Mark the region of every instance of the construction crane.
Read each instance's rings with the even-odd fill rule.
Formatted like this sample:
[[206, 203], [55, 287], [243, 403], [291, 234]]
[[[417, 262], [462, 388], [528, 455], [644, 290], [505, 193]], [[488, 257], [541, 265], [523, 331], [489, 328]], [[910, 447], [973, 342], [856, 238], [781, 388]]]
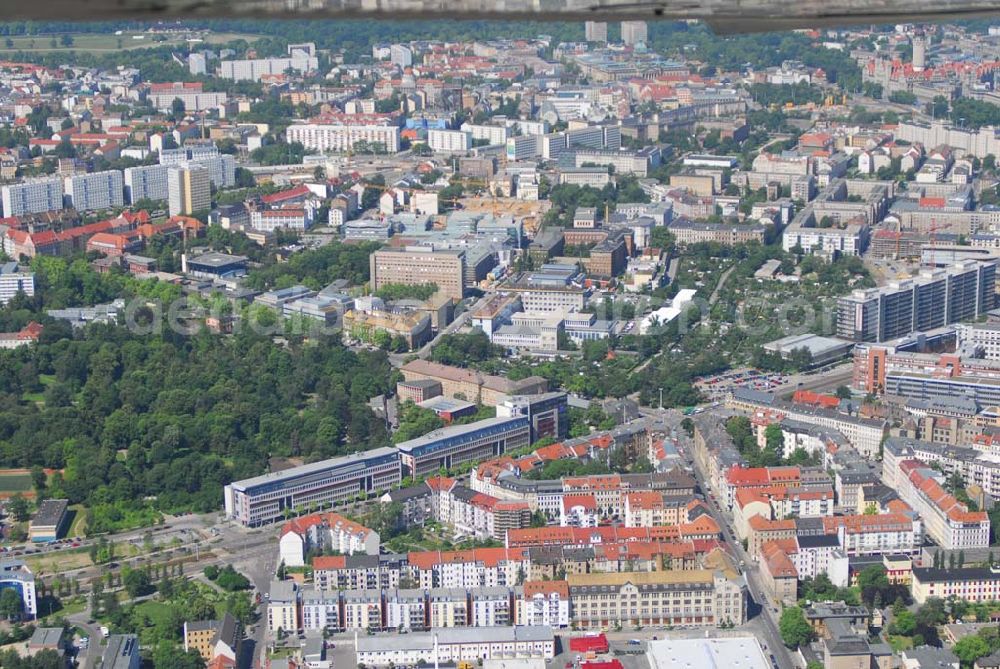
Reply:
[[932, 223], [929, 232], [930, 245], [935, 247], [936, 243], [936, 233], [940, 230], [951, 228], [953, 224], [937, 224], [936, 219], [932, 219]]
[[451, 181], [470, 186], [479, 187], [490, 197], [492, 206], [491, 208], [494, 218], [499, 218], [500, 212], [498, 199], [494, 191], [487, 180], [464, 177], [453, 177]]

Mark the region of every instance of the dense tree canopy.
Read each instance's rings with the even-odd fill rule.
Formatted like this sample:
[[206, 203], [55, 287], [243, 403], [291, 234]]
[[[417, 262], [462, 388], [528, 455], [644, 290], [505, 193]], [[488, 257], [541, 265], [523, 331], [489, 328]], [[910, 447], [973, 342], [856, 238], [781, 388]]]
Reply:
[[[92, 325], [79, 337], [0, 353], [0, 394], [7, 409], [0, 418], [0, 460], [4, 466], [25, 467], [36, 465], [63, 470], [50, 480], [50, 494], [123, 515], [147, 496], [155, 497], [157, 509], [210, 511], [219, 507], [222, 486], [230, 480], [263, 472], [271, 455], [315, 460], [387, 443], [386, 431], [365, 404], [369, 397], [389, 391], [394, 375], [383, 352], [351, 352], [332, 337], [308, 343], [294, 341], [283, 347], [248, 329], [228, 339], [211, 335], [180, 336], [168, 330], [158, 335], [139, 335], [111, 325]], [[58, 405], [26, 401], [24, 395], [44, 387], [62, 387], [69, 402]]]

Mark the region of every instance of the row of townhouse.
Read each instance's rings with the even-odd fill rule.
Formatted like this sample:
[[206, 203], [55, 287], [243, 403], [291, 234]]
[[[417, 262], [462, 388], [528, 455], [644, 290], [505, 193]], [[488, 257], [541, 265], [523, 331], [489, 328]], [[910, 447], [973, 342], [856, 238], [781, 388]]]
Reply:
[[866, 556], [884, 554], [916, 555], [923, 545], [924, 523], [903, 503], [895, 499], [888, 508], [878, 509], [876, 514], [857, 514], [817, 518], [769, 519], [760, 515], [752, 516], [747, 523], [747, 552], [752, 560], [759, 561], [763, 553], [763, 548], [768, 542], [805, 537], [830, 537], [836, 540], [837, 548], [848, 556]]
[[798, 601], [798, 581], [824, 573], [836, 587], [846, 587], [851, 584], [852, 560], [861, 557], [864, 564], [872, 556], [912, 556], [919, 552], [923, 542], [921, 522], [912, 513], [890, 512], [873, 515], [825, 516], [818, 525], [808, 519], [769, 521], [758, 515], [752, 518], [751, 533], [748, 543], [753, 558], [758, 561], [766, 595], [776, 604], [793, 605]]
[[566, 581], [526, 582], [522, 585], [472, 588], [403, 588], [356, 590], [325, 590], [317, 588], [288, 588], [285, 582], [278, 583], [281, 596], [269, 600], [268, 623], [273, 632], [294, 620], [297, 627], [283, 629], [365, 631], [397, 630], [402, 631], [419, 631], [434, 628], [474, 627], [483, 628], [516, 625], [544, 625], [566, 628], [570, 623], [569, 591]]
[[961, 476], [966, 486], [979, 486], [987, 496], [995, 497], [1000, 496], [1000, 460], [994, 444], [996, 439], [988, 435], [981, 435], [972, 441], [973, 447], [958, 447], [921, 440], [898, 437], [893, 437], [886, 440], [883, 456], [883, 478], [886, 484], [895, 488], [901, 483], [900, 463], [906, 460], [915, 459], [930, 463], [935, 462], [946, 475], [957, 474]]
[[89, 240], [98, 233], [126, 233], [150, 222], [149, 213], [142, 211], [133, 213], [126, 211], [115, 218], [67, 228], [61, 231], [43, 230], [35, 232], [4, 226], [0, 240], [4, 253], [12, 258], [33, 258], [39, 255], [65, 255], [84, 251]]
[[[948, 599], [953, 597], [968, 602], [994, 602], [1000, 599], [1000, 567], [980, 567], [938, 568], [912, 566], [907, 581], [914, 601], [918, 605], [924, 604], [929, 598]], [[794, 593], [794, 577], [809, 578], [808, 573], [796, 571], [784, 549], [790, 548], [789, 540], [769, 542], [765, 550], [773, 560], [773, 568], [760, 570], [770, 595], [781, 602], [782, 594]], [[847, 582], [838, 580], [843, 573], [835, 568], [827, 572], [836, 586]], [[882, 563], [892, 566], [894, 561], [887, 557]], [[773, 586], [769, 579], [775, 581]]]
[[291, 582], [275, 582], [268, 605], [268, 626], [274, 633], [280, 629], [364, 631], [419, 631], [435, 628], [488, 628], [521, 625], [573, 626], [580, 629], [607, 628], [614, 625], [682, 625], [713, 626], [746, 622], [746, 582], [721, 551], [711, 567], [697, 570], [665, 570], [638, 572], [571, 574], [563, 581], [526, 582], [522, 585], [469, 588], [460, 587], [351, 590], [300, 589]]
[[[324, 590], [357, 590], [411, 587], [456, 587], [471, 588], [515, 585], [524, 581], [559, 580], [570, 574], [654, 571], [662, 569], [687, 570], [702, 568], [720, 545], [718, 538], [676, 539], [650, 539], [646, 536], [610, 537], [596, 532], [615, 528], [594, 528], [588, 539], [564, 537], [565, 543], [547, 542], [522, 537], [526, 545], [509, 549], [480, 549], [446, 552], [433, 551], [402, 554], [316, 556], [312, 562], [315, 587]], [[579, 528], [550, 528], [578, 532]]]
[[472, 490], [501, 500], [526, 503], [532, 512], [540, 511], [553, 521], [563, 516], [565, 505], [562, 498], [569, 496], [588, 495], [592, 498], [595, 512], [604, 518], [624, 518], [627, 496], [635, 492], [656, 492], [663, 496], [694, 497], [695, 481], [681, 469], [644, 474], [613, 474], [563, 478], [555, 480], [534, 480], [521, 477], [523, 470], [516, 461], [507, 456], [482, 463], [472, 471], [469, 484]]
[[704, 472], [711, 493], [721, 500], [725, 499], [725, 492], [728, 488], [726, 478], [729, 472], [735, 467], [746, 467], [747, 463], [737, 449], [730, 435], [725, 429], [723, 420], [714, 415], [704, 413], [693, 417], [694, 426], [692, 455], [701, 472]]
[[901, 498], [917, 511], [924, 521], [928, 537], [944, 549], [986, 548], [990, 545], [991, 536], [989, 516], [985, 511], [973, 511], [944, 488], [944, 477], [920, 460], [911, 459], [900, 462], [897, 490]]
[[745, 539], [749, 532], [749, 520], [753, 517], [758, 516], [770, 520], [795, 517], [808, 518], [832, 516], [834, 511], [834, 492], [832, 487], [815, 490], [800, 488], [788, 488], [775, 486], [766, 488], [741, 488], [736, 491], [733, 509], [733, 526], [739, 538]]

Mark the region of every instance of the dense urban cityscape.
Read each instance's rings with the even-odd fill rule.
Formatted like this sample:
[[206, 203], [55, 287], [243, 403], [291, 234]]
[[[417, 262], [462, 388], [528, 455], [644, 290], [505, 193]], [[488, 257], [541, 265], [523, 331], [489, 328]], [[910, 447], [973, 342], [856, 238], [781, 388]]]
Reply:
[[1000, 669], [1000, 309], [996, 269], [1000, 263], [1000, 22], [914, 23], [720, 37], [698, 22], [499, 22], [196, 19], [168, 22], [0, 22], [0, 667], [15, 669], [474, 669]]

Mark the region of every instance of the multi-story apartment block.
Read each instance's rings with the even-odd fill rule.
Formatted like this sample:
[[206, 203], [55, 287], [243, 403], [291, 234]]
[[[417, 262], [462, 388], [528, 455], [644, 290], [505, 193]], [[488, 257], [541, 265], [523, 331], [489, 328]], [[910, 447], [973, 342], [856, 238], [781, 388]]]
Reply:
[[383, 600], [381, 591], [357, 590], [350, 590], [342, 592], [343, 621], [344, 630], [378, 631], [384, 630], [383, 617]]
[[[226, 103], [228, 95], [224, 92], [204, 92], [201, 82], [172, 82], [168, 83], [152, 83], [147, 98], [155, 109], [166, 112], [171, 111], [174, 101], [178, 99], [183, 103], [185, 112], [193, 112], [214, 109]], [[200, 66], [204, 71], [205, 65], [205, 58], [203, 54], [192, 54], [189, 58], [189, 65], [193, 70]]]
[[34, 275], [31, 271], [20, 268], [16, 262], [0, 263], [0, 305], [5, 305], [20, 292], [30, 297], [34, 295]]
[[322, 630], [331, 629], [338, 630], [343, 629], [343, 624], [340, 616], [341, 600], [339, 592], [333, 592], [326, 590], [309, 588], [302, 591], [301, 598], [302, 628], [306, 630]]
[[398, 126], [387, 121], [364, 123], [353, 123], [348, 120], [341, 121], [300, 123], [293, 124], [286, 130], [287, 142], [299, 142], [306, 148], [321, 152], [346, 152], [353, 151], [359, 142], [366, 142], [369, 147], [381, 145], [386, 153], [392, 154], [398, 152], [400, 147], [400, 130]]
[[[508, 127], [499, 125], [480, 125], [467, 123], [463, 123], [460, 130], [471, 134], [472, 140], [485, 140], [490, 145], [505, 145], [509, 136], [510, 130]], [[481, 175], [487, 177], [492, 176], [493, 165], [490, 161], [486, 173]], [[463, 166], [473, 164], [462, 162]], [[467, 171], [467, 167], [463, 167], [463, 171]]]
[[843, 551], [850, 556], [861, 555], [896, 554], [915, 555], [920, 551], [923, 543], [923, 522], [911, 513], [894, 512], [885, 514], [871, 515], [848, 515], [823, 518], [824, 533], [835, 534]]
[[877, 289], [857, 290], [849, 295], [839, 298], [837, 312], [837, 336], [857, 342], [882, 342], [976, 318], [994, 307], [997, 259], [988, 261], [968, 261], [943, 270], [925, 271], [917, 278], [894, 282]]
[[384, 592], [385, 604], [385, 629], [401, 631], [419, 631], [428, 628], [428, 616], [426, 591], [419, 589], [397, 589]]
[[919, 460], [905, 460], [898, 464], [899, 476], [894, 479], [899, 497], [920, 514], [927, 535], [941, 547], [949, 550], [988, 547], [990, 543], [990, 521], [985, 511], [970, 511], [967, 506], [945, 491], [939, 479], [944, 479]]
[[585, 39], [589, 42], [602, 42], [606, 43], [608, 37], [607, 22], [595, 21], [585, 21]]
[[460, 130], [429, 129], [427, 137], [427, 143], [430, 148], [435, 151], [448, 152], [461, 152], [468, 151], [472, 145], [472, 136], [471, 132]]
[[756, 242], [763, 243], [766, 227], [759, 225], [747, 224], [733, 225], [691, 220], [687, 218], [681, 217], [672, 220], [669, 225], [670, 232], [674, 235], [677, 243], [684, 245], [707, 242], [712, 242], [727, 245], [735, 245]]
[[20, 596], [22, 608], [22, 617], [26, 619], [34, 619], [37, 614], [37, 600], [35, 586], [35, 577], [26, 564], [17, 560], [7, 560], [0, 563], [0, 589], [11, 589]]
[[200, 212], [205, 212], [211, 208], [211, 183], [209, 169], [199, 164], [189, 164], [170, 167], [167, 174], [168, 190], [168, 209], [171, 216], [190, 215]]
[[569, 584], [565, 581], [529, 581], [515, 588], [516, 623], [530, 626], [537, 625], [552, 627], [569, 627], [570, 621]]
[[128, 168], [124, 169], [124, 181], [125, 201], [131, 205], [143, 199], [158, 201], [168, 199], [169, 192], [168, 187], [168, 165], [146, 165]]
[[429, 633], [413, 633], [392, 639], [392, 644], [380, 637], [359, 638], [357, 646], [357, 661], [368, 666], [399, 666], [431, 664], [436, 661], [451, 664], [481, 660], [533, 658], [550, 661], [554, 656], [554, 637], [551, 628], [518, 626], [477, 629], [445, 629]]
[[64, 185], [64, 195], [67, 205], [72, 207], [79, 211], [88, 211], [108, 209], [114, 207], [120, 207], [124, 205], [124, 185], [122, 172], [118, 170], [109, 170], [100, 172], [86, 173], [66, 178]]
[[360, 553], [375, 555], [379, 554], [380, 538], [378, 533], [336, 513], [329, 512], [312, 514], [289, 521], [282, 527], [279, 543], [279, 553], [281, 561], [287, 566], [304, 566], [306, 554], [313, 550], [332, 550], [345, 555]]
[[481, 538], [491, 538], [504, 541], [508, 530], [528, 527], [531, 522], [531, 508], [526, 502], [501, 500], [489, 495], [473, 490], [450, 479], [439, 477], [426, 481], [432, 492], [432, 518], [452, 527], [456, 532]]
[[440, 292], [446, 296], [461, 300], [464, 295], [465, 283], [465, 252], [461, 250], [436, 250], [431, 247], [408, 247], [404, 248], [383, 248], [372, 253], [370, 257], [370, 273], [372, 290], [377, 291], [382, 287], [389, 284], [420, 285], [435, 284]]
[[670, 495], [657, 491], [646, 491], [624, 492], [624, 526], [628, 528], [639, 527], [653, 527], [667, 525], [677, 525], [689, 521], [688, 510], [692, 499], [685, 495]]
[[190, 141], [181, 148], [161, 150], [159, 158], [159, 164], [169, 166], [185, 166], [193, 164], [205, 167], [208, 171], [211, 184], [217, 188], [225, 188], [235, 186], [235, 160], [233, 156], [220, 152], [213, 142], [194, 142]]
[[409, 577], [409, 566], [405, 556], [379, 555], [356, 555], [320, 556], [313, 559], [314, 579], [317, 588], [324, 590], [364, 590], [398, 588], [402, 576]]
[[623, 21], [621, 24], [621, 37], [623, 44], [630, 45], [643, 44], [647, 42], [648, 38], [648, 33], [646, 21]]
[[310, 505], [351, 499], [359, 494], [371, 494], [391, 488], [401, 480], [400, 458], [398, 449], [385, 447], [309, 464], [232, 483], [224, 488], [226, 515], [246, 526], [258, 526], [283, 519], [285, 509], [303, 508]]
[[961, 476], [968, 487], [975, 486], [980, 487], [987, 496], [994, 497], [1000, 495], [1000, 462], [998, 462], [992, 438], [987, 437], [974, 443], [974, 447], [956, 447], [919, 440], [899, 438], [890, 438], [885, 443], [882, 472], [884, 483], [893, 489], [898, 489], [904, 477], [902, 463], [911, 460], [936, 463], [947, 475], [957, 474]]
[[741, 626], [746, 620], [746, 594], [744, 586], [735, 572], [719, 570], [694, 570], [690, 571], [662, 571], [645, 573], [589, 574], [575, 574], [567, 577], [570, 592], [572, 624], [581, 629], [606, 628], [616, 624], [624, 626], [669, 625], [717, 626], [726, 622]]
[[3, 203], [3, 213], [5, 217], [20, 216], [25, 214], [45, 212], [64, 209], [64, 179], [57, 177], [28, 180], [21, 183], [4, 185], [0, 190], [0, 197]]
[[219, 76], [226, 79], [260, 81], [263, 77], [271, 75], [283, 75], [289, 69], [302, 73], [318, 69], [318, 59], [314, 56], [296, 55], [289, 57], [242, 60], [225, 60], [220, 62], [219, 69]]
[[513, 623], [516, 613], [514, 606], [514, 590], [509, 587], [496, 586], [492, 587], [480, 588], [470, 591], [471, 613], [472, 627], [487, 627], [506, 626]]
[[437, 587], [428, 590], [429, 619], [431, 628], [446, 628], [465, 627], [469, 625], [469, 597], [468, 592], [465, 588], [447, 587]]
[[863, 418], [844, 414], [832, 409], [819, 408], [780, 400], [774, 394], [754, 391], [740, 388], [735, 390], [726, 401], [727, 407], [752, 413], [752, 420], [763, 421], [763, 425], [772, 419], [777, 422], [787, 418], [801, 422], [835, 430], [845, 437], [853, 448], [862, 456], [871, 459], [877, 456], [888, 425], [882, 420]]
[[298, 629], [298, 587], [293, 581], [273, 581], [270, 587], [267, 609], [267, 623], [269, 632], [276, 633], [280, 630], [290, 631]]

